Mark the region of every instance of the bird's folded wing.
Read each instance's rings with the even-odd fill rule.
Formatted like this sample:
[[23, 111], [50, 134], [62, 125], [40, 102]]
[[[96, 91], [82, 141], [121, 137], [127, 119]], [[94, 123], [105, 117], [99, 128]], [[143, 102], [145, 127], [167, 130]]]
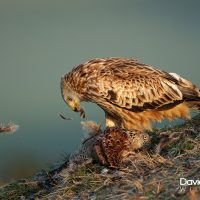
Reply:
[[103, 98], [108, 102], [122, 108], [133, 111], [137, 112], [149, 109], [158, 109], [163, 110], [172, 107], [177, 104], [183, 101], [183, 95], [178, 86], [175, 79], [169, 74], [165, 72], [155, 69], [151, 67], [118, 67], [120, 68], [114, 67], [116, 68], [109, 68], [110, 72], [108, 74], [104, 73], [104, 75], [98, 80], [100, 93], [101, 93]]

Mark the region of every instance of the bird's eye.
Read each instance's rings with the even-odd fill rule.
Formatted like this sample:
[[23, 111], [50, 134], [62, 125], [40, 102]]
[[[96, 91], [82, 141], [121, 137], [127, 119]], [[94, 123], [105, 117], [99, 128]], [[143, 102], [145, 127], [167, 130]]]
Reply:
[[148, 136], [144, 136], [144, 140], [147, 140], [148, 138]]
[[72, 101], [72, 98], [68, 97], [67, 99], [68, 101]]

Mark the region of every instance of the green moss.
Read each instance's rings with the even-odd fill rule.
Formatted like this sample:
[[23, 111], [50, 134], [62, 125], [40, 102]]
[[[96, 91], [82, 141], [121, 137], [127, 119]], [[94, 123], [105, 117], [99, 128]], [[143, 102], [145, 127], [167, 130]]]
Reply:
[[19, 199], [19, 197], [23, 196], [26, 197], [26, 198], [39, 191], [40, 189], [37, 185], [33, 184], [24, 183], [18, 182], [14, 182], [5, 187], [1, 189], [0, 190], [0, 199], [12, 200]]
[[75, 184], [72, 186], [71, 191], [75, 193], [79, 193], [83, 191], [87, 191], [88, 190], [93, 191], [97, 188], [102, 184], [96, 176], [95, 178], [95, 174], [99, 174], [104, 167], [97, 164], [90, 164], [86, 166], [78, 169], [79, 170], [76, 170], [72, 177], [73, 181]]

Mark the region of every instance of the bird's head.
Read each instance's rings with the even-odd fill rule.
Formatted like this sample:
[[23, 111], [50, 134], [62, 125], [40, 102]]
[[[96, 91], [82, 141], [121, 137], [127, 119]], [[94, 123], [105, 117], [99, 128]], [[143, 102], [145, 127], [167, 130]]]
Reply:
[[81, 117], [85, 118], [85, 113], [83, 109], [82, 107], [81, 109], [80, 103], [80, 99], [78, 94], [74, 91], [72, 87], [65, 79], [65, 78], [62, 77], [61, 80], [61, 92], [63, 99], [70, 108], [75, 112], [79, 112]]

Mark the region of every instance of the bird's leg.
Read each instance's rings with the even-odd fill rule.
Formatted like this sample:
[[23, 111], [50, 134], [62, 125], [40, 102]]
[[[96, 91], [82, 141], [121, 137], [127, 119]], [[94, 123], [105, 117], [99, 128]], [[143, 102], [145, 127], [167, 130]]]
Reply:
[[95, 152], [97, 157], [97, 161], [98, 159], [100, 163], [104, 165], [108, 164], [107, 163], [105, 156], [102, 149], [101, 145], [97, 143], [94, 147]]
[[135, 155], [135, 152], [130, 150], [129, 151], [125, 150], [126, 151], [123, 151], [122, 155], [123, 159], [130, 157], [131, 155]]
[[106, 127], [115, 127], [115, 123], [111, 120], [107, 118], [106, 119]]
[[116, 127], [116, 123], [115, 122], [112, 118], [107, 112], [105, 115], [105, 123], [106, 127]]

